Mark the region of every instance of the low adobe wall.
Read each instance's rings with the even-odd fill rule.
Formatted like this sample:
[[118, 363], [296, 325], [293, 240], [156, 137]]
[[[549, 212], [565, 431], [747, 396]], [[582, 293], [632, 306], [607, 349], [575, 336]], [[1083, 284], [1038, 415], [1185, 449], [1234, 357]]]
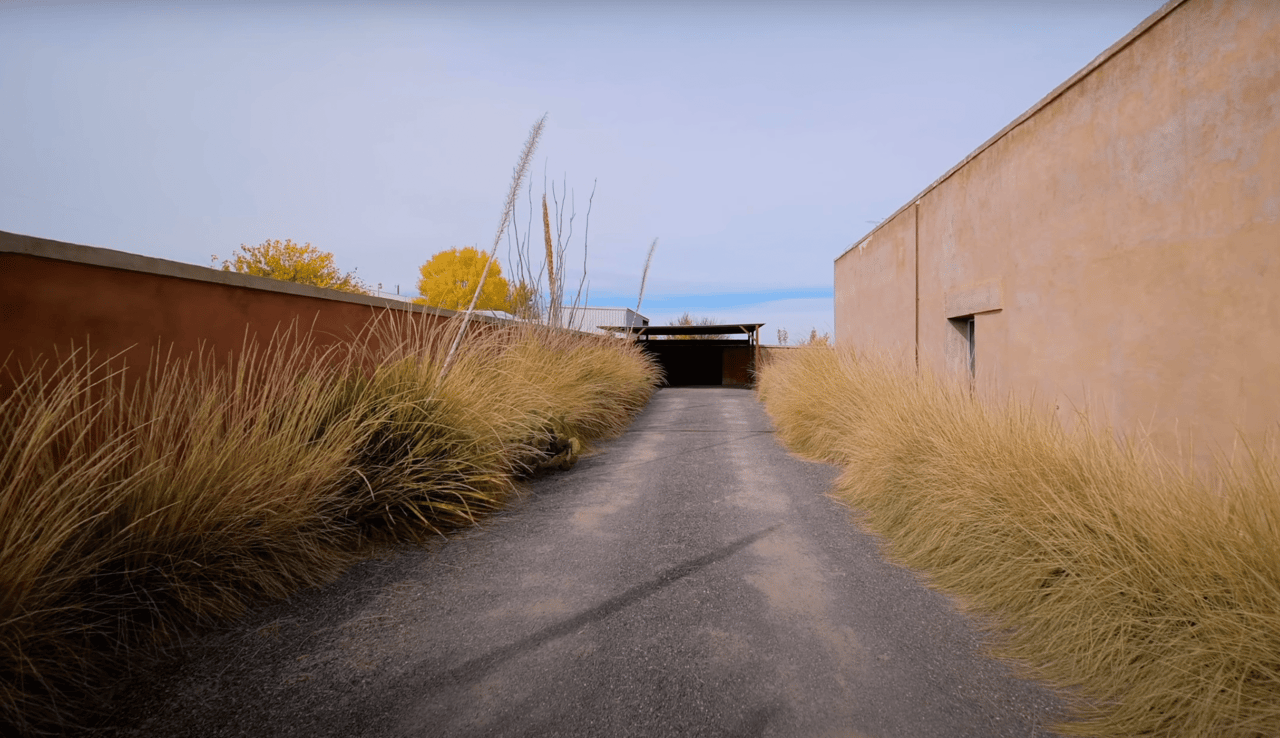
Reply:
[[11, 369], [28, 365], [40, 355], [49, 359], [87, 344], [98, 358], [117, 357], [129, 367], [145, 367], [156, 348], [184, 357], [202, 346], [221, 359], [240, 350], [248, 336], [264, 344], [277, 331], [296, 321], [301, 329], [312, 328], [317, 345], [326, 345], [353, 337], [375, 317], [390, 310], [442, 323], [454, 313], [381, 298], [358, 295], [98, 248], [76, 245], [0, 231], [0, 359]]

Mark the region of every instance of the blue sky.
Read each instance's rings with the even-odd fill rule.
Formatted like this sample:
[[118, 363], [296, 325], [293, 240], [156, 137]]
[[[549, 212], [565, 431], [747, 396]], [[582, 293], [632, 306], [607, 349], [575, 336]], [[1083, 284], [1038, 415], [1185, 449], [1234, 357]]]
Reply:
[[[334, 252], [339, 266], [388, 291], [414, 292], [418, 267], [439, 250], [492, 243], [514, 165], [531, 124], [546, 112], [547, 127], [534, 160], [533, 193], [571, 190], [577, 215], [568, 248], [568, 282], [581, 277], [587, 200], [594, 185], [585, 258], [591, 304], [634, 306], [648, 246], [659, 238], [641, 310], [656, 323], [669, 323], [684, 310], [730, 322], [764, 322], [767, 342], [783, 327], [794, 336], [832, 329], [833, 258], [1161, 6], [1157, 0], [955, 0], [746, 2], [288, 3], [36, 2], [0, 2], [0, 229], [203, 265], [244, 245], [286, 237]], [[529, 201], [523, 199], [515, 220], [527, 231]]]

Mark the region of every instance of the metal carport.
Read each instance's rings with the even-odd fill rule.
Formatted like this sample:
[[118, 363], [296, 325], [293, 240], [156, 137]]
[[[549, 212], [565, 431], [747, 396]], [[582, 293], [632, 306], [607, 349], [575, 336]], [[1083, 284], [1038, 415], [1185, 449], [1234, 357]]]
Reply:
[[[637, 343], [658, 360], [665, 372], [668, 386], [708, 385], [715, 386], [751, 386], [754, 382], [754, 374], [759, 358], [759, 330], [764, 324], [752, 324], [701, 325], [695, 326], [636, 326], [632, 327], [600, 326], [602, 330], [633, 335]], [[731, 336], [744, 335], [746, 339], [700, 338], [707, 336]], [[671, 340], [675, 336], [689, 336], [694, 338]]]

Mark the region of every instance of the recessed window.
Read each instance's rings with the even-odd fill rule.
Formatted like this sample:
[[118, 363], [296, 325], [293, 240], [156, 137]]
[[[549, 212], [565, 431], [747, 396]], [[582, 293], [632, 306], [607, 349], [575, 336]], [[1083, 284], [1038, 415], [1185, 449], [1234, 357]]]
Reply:
[[964, 342], [965, 350], [964, 354], [967, 365], [967, 372], [971, 387], [976, 375], [975, 315], [968, 315], [949, 319], [950, 324]]

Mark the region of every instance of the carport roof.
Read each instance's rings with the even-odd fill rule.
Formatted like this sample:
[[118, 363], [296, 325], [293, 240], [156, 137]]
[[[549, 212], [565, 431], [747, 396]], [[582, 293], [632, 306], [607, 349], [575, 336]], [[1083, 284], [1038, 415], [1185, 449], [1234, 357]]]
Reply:
[[757, 331], [765, 324], [704, 325], [688, 326], [683, 325], [669, 326], [597, 326], [602, 330], [618, 333], [631, 333], [640, 336], [667, 335], [728, 335], [745, 334], [750, 335]]

